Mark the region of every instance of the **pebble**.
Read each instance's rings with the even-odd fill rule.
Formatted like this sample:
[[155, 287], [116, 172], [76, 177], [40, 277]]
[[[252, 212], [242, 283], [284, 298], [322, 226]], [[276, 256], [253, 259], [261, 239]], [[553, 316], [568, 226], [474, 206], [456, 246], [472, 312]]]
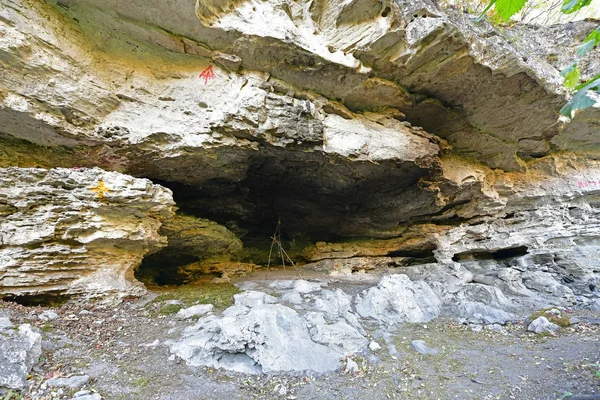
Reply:
[[50, 310], [46, 310], [39, 315], [38, 318], [43, 321], [53, 320], [58, 318], [58, 314], [55, 312]]
[[345, 370], [346, 373], [358, 373], [359, 371], [359, 367], [357, 363], [350, 358], [347, 358]]
[[478, 324], [474, 324], [470, 325], [472, 331], [475, 332], [481, 332], [483, 330], [483, 326]]
[[381, 350], [382, 347], [375, 341], [371, 341], [368, 346], [371, 351], [375, 352]]
[[83, 395], [81, 396], [77, 396], [70, 400], [102, 400], [102, 398], [99, 393], [94, 393], [92, 394]]

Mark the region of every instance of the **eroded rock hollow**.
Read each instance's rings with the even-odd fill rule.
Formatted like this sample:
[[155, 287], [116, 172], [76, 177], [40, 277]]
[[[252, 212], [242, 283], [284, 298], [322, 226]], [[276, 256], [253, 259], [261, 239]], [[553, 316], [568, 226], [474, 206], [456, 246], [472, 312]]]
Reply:
[[[536, 46], [534, 39], [554, 32], [518, 27], [504, 34], [486, 22], [475, 26], [468, 15], [442, 11], [431, 1], [217, 1], [189, 0], [173, 2], [70, 0], [52, 1], [0, 0], [0, 269], [0, 291], [3, 296], [141, 294], [144, 284], [179, 284], [210, 275], [220, 280], [283, 262], [327, 273], [402, 272], [414, 280], [427, 282], [443, 305], [471, 312], [494, 309], [504, 313], [551, 304], [588, 306], [597, 289], [600, 225], [599, 107], [591, 107], [568, 122], [558, 120], [558, 111], [567, 99], [558, 71], [575, 49], [552, 42], [546, 47]], [[573, 32], [584, 32], [594, 24], [586, 21], [570, 25]], [[582, 74], [591, 76], [598, 63], [594, 57]]]

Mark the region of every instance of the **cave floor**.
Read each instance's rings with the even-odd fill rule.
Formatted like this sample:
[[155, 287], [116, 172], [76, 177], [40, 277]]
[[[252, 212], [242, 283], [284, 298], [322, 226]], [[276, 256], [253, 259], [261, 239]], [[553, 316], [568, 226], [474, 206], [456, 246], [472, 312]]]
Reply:
[[[508, 324], [501, 332], [484, 328], [478, 331], [453, 319], [439, 318], [425, 324], [406, 324], [388, 330], [386, 340], [372, 336], [383, 348], [377, 351], [351, 357], [358, 365], [358, 371], [345, 373], [346, 360], [340, 359], [340, 371], [322, 375], [307, 373], [250, 375], [203, 367], [190, 367], [170, 354], [165, 341], [178, 338], [183, 328], [192, 322], [177, 319], [155, 299], [174, 298], [167, 287], [150, 291], [145, 298], [125, 301], [118, 304], [89, 304], [71, 301], [57, 307], [25, 306], [9, 302], [0, 302], [0, 313], [9, 314], [14, 323], [30, 323], [42, 331], [44, 352], [41, 361], [33, 370], [24, 399], [70, 399], [78, 389], [49, 388], [44, 382], [51, 377], [87, 374], [92, 379], [84, 389], [98, 392], [107, 400], [138, 399], [314, 399], [600, 399], [600, 313], [583, 310], [570, 310], [570, 316], [580, 318], [583, 322], [560, 330], [557, 336], [537, 335], [526, 331], [523, 323]], [[376, 277], [368, 276], [346, 280], [319, 277], [315, 274], [303, 274], [304, 279], [329, 279], [351, 294], [375, 283]], [[297, 277], [293, 269], [246, 277], [246, 281]], [[424, 339], [428, 345], [439, 350], [438, 355], [420, 355], [411, 348], [411, 340]], [[46, 310], [53, 310], [59, 315], [56, 319], [43, 321], [36, 317]], [[224, 289], [219, 295], [230, 297], [231, 293]], [[221, 307], [228, 306], [226, 298]]]

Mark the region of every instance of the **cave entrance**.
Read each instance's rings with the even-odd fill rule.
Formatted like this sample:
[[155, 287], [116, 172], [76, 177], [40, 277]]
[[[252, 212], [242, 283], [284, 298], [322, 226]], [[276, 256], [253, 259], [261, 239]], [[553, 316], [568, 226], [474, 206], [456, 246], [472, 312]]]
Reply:
[[70, 296], [61, 295], [56, 293], [46, 293], [42, 294], [33, 294], [13, 295], [1, 297], [3, 301], [14, 302], [14, 303], [29, 307], [41, 306], [46, 307], [59, 307], [70, 299]]
[[174, 254], [168, 247], [158, 252], [145, 256], [140, 265], [134, 272], [134, 278], [148, 286], [163, 286], [174, 285], [179, 286], [189, 282], [189, 276], [182, 271], [181, 267], [192, 263], [198, 260], [196, 257], [184, 254]]
[[514, 258], [523, 256], [528, 254], [528, 246], [519, 246], [515, 247], [508, 248], [492, 251], [475, 251], [459, 253], [455, 254], [452, 259], [453, 261], [458, 262], [477, 260], [494, 260], [501, 261], [508, 260]]

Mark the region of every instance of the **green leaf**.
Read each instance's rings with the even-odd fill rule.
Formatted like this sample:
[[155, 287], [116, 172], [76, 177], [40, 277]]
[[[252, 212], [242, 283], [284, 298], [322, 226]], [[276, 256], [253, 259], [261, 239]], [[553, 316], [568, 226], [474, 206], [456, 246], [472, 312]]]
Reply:
[[[525, 4], [528, 0], [496, 0], [496, 10], [503, 19], [508, 20], [515, 14], [522, 9]], [[588, 0], [581, 0], [586, 1]]]
[[569, 69], [571, 70], [562, 76], [564, 76], [564, 82], [563, 84], [566, 88], [571, 89], [577, 86], [579, 82], [580, 76], [580, 72], [576, 64], [572, 66], [574, 67]]
[[561, 399], [566, 399], [566, 398], [574, 396], [573, 395], [573, 393], [569, 392], [564, 392], [560, 399], [563, 400]]
[[597, 370], [595, 374], [597, 378], [600, 378], [600, 370]]
[[600, 26], [598, 28], [592, 31], [586, 38], [584, 42], [577, 50], [577, 56], [581, 58], [584, 56], [596, 46], [600, 43]]
[[575, 12], [586, 6], [588, 6], [591, 2], [591, 0], [564, 0], [563, 4], [562, 9], [561, 9], [563, 13], [568, 14]]
[[587, 81], [575, 87], [575, 90], [579, 90], [593, 83], [600, 83], [600, 74], [598, 74], [594, 76], [594, 77]]
[[560, 113], [570, 118], [572, 118], [575, 111], [587, 108], [593, 106], [597, 101], [589, 96], [589, 92], [595, 91], [600, 95], [600, 74], [590, 81], [586, 82], [582, 88], [580, 84], [577, 88], [580, 88], [573, 96], [569, 102], [560, 110]]
[[482, 20], [485, 16], [486, 14], [496, 2], [496, 0], [492, 0], [482, 12], [475, 20], [475, 24], [476, 24]]

